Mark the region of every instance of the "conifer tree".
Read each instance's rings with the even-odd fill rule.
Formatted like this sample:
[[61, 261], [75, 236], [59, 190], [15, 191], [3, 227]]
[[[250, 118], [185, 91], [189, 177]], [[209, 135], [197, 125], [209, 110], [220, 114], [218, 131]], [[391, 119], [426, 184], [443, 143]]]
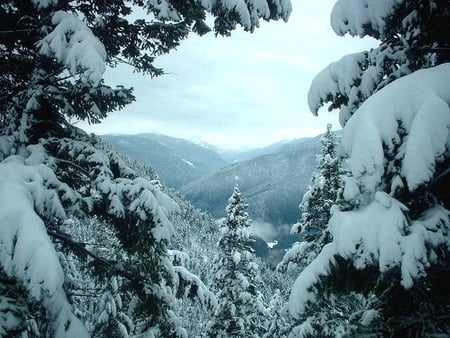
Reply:
[[331, 22], [336, 33], [373, 37], [381, 41], [378, 48], [344, 57], [318, 74], [310, 89], [309, 104], [314, 114], [325, 102], [331, 102], [331, 108], [340, 108], [340, 120], [344, 128], [340, 154], [349, 158], [350, 176], [346, 178], [340, 203], [333, 211], [328, 226], [333, 241], [325, 245], [314, 261], [306, 267], [295, 282], [290, 296], [289, 307], [291, 315], [299, 319], [313, 309], [321, 298], [339, 294], [345, 297], [357, 291], [364, 295], [366, 307], [352, 317], [356, 326], [344, 333], [359, 336], [444, 336], [450, 333], [447, 317], [450, 299], [443, 285], [450, 275], [449, 246], [450, 215], [448, 194], [438, 187], [448, 184], [450, 103], [450, 68], [449, 39], [445, 32], [449, 30], [450, 6], [448, 1], [377, 1], [339, 0], [333, 9]]
[[260, 290], [261, 284], [258, 265], [255, 263], [249, 234], [246, 229], [250, 224], [248, 214], [245, 210], [247, 206], [242, 200], [240, 189], [236, 186], [226, 208], [227, 216], [221, 230], [222, 235], [219, 241], [220, 252], [215, 261], [213, 282], [218, 302], [218, 307], [208, 327], [207, 333], [208, 337], [261, 337], [265, 329], [265, 317], [266, 311]]
[[321, 141], [322, 146], [320, 155], [317, 160], [318, 166], [317, 165], [318, 172], [312, 176], [310, 188], [303, 197], [300, 207], [302, 214], [302, 220], [294, 226], [292, 231], [301, 233], [302, 237], [309, 242], [316, 241], [323, 237], [330, 217], [330, 210], [332, 206], [337, 200], [338, 192], [342, 185], [342, 170], [336, 152], [337, 143], [335, 134], [331, 130], [331, 125], [328, 123], [326, 132]]
[[321, 153], [317, 158], [317, 171], [313, 174], [308, 191], [304, 195], [302, 201], [299, 207], [302, 212], [301, 220], [292, 227], [291, 232], [300, 232], [305, 242], [295, 244], [285, 255], [282, 261], [278, 266], [279, 271], [286, 271], [290, 263], [297, 273], [314, 259], [321, 250], [323, 246], [331, 240], [327, 227], [330, 216], [331, 207], [336, 203], [340, 191], [342, 187], [342, 180], [343, 172], [340, 161], [336, 153], [337, 143], [335, 133], [331, 131], [331, 125], [328, 123], [326, 132], [321, 139]]
[[[105, 295], [105, 307], [112, 309], [120, 303], [129, 305], [120, 308], [133, 323], [114, 326], [114, 332], [138, 335], [173, 337], [186, 335], [172, 309], [175, 295], [189, 289], [193, 295], [203, 293], [202, 283], [186, 270], [174, 265], [168, 255], [168, 246], [174, 229], [168, 217], [179, 208], [154, 179], [142, 177], [114, 152], [101, 146], [96, 138], [88, 135], [71, 124], [71, 119], [99, 122], [112, 111], [122, 108], [134, 99], [131, 89], [121, 87], [111, 88], [101, 79], [107, 66], [113, 67], [121, 63], [131, 65], [135, 70], [151, 76], [162, 75], [163, 71], [153, 65], [155, 57], [170, 52], [192, 32], [202, 35], [211, 30], [206, 23], [206, 14], [210, 12], [215, 19], [213, 30], [218, 34], [229, 35], [238, 23], [248, 31], [254, 31], [260, 20], [287, 19], [291, 10], [289, 1], [250, 1], [245, 3], [234, 1], [133, 1], [121, 0], [115, 1], [5, 0], [0, 5], [0, 150], [0, 221], [2, 228], [0, 235], [1, 297], [6, 297], [0, 313], [8, 313], [8, 321], [1, 326], [4, 334], [82, 338], [92, 333], [94, 312], [83, 317], [77, 307], [80, 303], [72, 302], [71, 287], [82, 281], [73, 277], [70, 287], [66, 282], [67, 276], [83, 259], [87, 261], [86, 268], [98, 279]], [[125, 254], [117, 260], [95, 249], [65, 228], [65, 221], [78, 218], [80, 227], [86, 226], [95, 215], [99, 218], [105, 233], [111, 233]], [[19, 306], [8, 298], [11, 293], [7, 285], [14, 285]], [[115, 279], [122, 281], [108, 293], [106, 286]], [[107, 311], [111, 320], [117, 323], [118, 311]], [[107, 332], [113, 326], [101, 325], [99, 332]]]

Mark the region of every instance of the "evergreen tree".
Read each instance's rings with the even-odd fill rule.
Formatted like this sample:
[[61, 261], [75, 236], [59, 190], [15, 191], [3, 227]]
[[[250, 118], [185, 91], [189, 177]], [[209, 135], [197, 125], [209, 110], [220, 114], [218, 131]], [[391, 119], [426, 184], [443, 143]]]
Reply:
[[297, 273], [314, 259], [321, 250], [324, 245], [330, 242], [331, 238], [327, 228], [331, 208], [336, 202], [340, 191], [342, 187], [342, 179], [343, 171], [341, 167], [340, 161], [336, 153], [337, 144], [335, 134], [331, 130], [331, 125], [328, 123], [326, 132], [321, 139], [322, 148], [321, 153], [317, 158], [317, 172], [313, 174], [308, 191], [304, 195], [302, 201], [299, 207], [302, 212], [302, 219], [292, 227], [291, 232], [300, 232], [305, 242], [303, 243], [296, 243], [285, 255], [282, 261], [278, 266], [279, 271], [287, 271], [290, 263]]
[[[178, 194], [168, 192], [176, 200], [182, 212], [173, 215], [172, 219], [176, 232], [172, 242], [173, 249], [171, 252], [184, 253], [184, 256], [179, 258], [177, 264], [184, 267], [200, 278], [201, 281], [205, 283], [205, 288], [211, 288], [213, 273], [213, 259], [219, 251], [217, 245], [220, 235], [216, 221], [212, 219], [209, 215], [194, 208], [189, 202], [185, 200]], [[206, 326], [217, 306], [217, 300], [214, 295], [209, 290], [205, 290], [203, 299], [188, 297], [180, 297], [177, 301], [175, 308], [175, 312], [179, 316], [183, 326], [187, 332], [189, 337], [204, 337]]]
[[326, 134], [321, 138], [322, 152], [318, 159], [318, 173], [313, 175], [310, 187], [303, 197], [300, 207], [302, 214], [302, 220], [291, 229], [296, 232], [300, 232], [303, 238], [308, 242], [317, 241], [323, 236], [330, 217], [330, 210], [332, 206], [336, 201], [339, 189], [342, 187], [342, 170], [336, 152], [337, 143], [335, 134], [331, 130], [331, 125], [328, 123]]
[[[206, 23], [206, 14], [211, 13], [215, 19], [213, 31], [226, 36], [239, 24], [249, 31], [257, 27], [260, 19], [288, 19], [291, 4], [287, 1], [247, 1], [244, 6], [241, 1], [128, 1], [124, 0], [112, 1], [5, 0], [0, 5], [0, 131], [0, 225], [0, 265], [3, 270], [2, 285], [14, 285], [19, 304], [3, 297], [1, 313], [8, 313], [8, 322], [1, 328], [7, 333], [63, 337], [86, 337], [90, 332], [171, 337], [187, 336], [172, 308], [176, 294], [189, 290], [198, 295], [205, 291], [201, 282], [186, 270], [172, 262], [168, 254], [168, 245], [174, 229], [168, 217], [179, 208], [155, 180], [141, 177], [114, 152], [101, 146], [96, 138], [89, 136], [68, 122], [72, 118], [96, 122], [135, 99], [131, 90], [123, 87], [111, 88], [101, 79], [107, 65], [113, 67], [121, 63], [129, 64], [137, 71], [156, 76], [164, 72], [153, 64], [155, 57], [172, 51], [191, 32], [203, 34], [210, 30]], [[65, 227], [67, 219], [78, 219], [79, 227], [85, 227], [95, 215], [101, 220], [99, 231], [111, 234], [112, 243], [105, 243], [106, 248], [112, 248], [117, 242], [124, 255], [115, 258], [95, 249]], [[92, 313], [85, 299], [72, 302], [70, 290], [79, 286], [85, 289], [98, 284], [104, 296], [97, 313]], [[84, 258], [89, 275], [78, 271]], [[105, 308], [108, 319], [106, 324], [98, 316]], [[94, 275], [85, 285], [77, 275], [85, 276]], [[2, 297], [13, 294], [2, 287]]]
[[333, 295], [348, 296], [355, 292], [364, 294], [363, 308], [352, 316], [354, 327], [348, 327], [346, 334], [374, 336], [428, 336], [449, 335], [450, 327], [446, 319], [450, 298], [443, 286], [450, 276], [449, 249], [450, 212], [448, 194], [438, 187], [448, 183], [450, 103], [450, 64], [448, 29], [450, 21], [450, 4], [446, 1], [385, 1], [382, 6], [378, 1], [339, 0], [334, 8], [331, 23], [337, 33], [373, 37], [381, 41], [379, 47], [370, 51], [347, 56], [320, 73], [313, 82], [309, 96], [310, 107], [314, 112], [326, 102], [331, 102], [331, 108], [341, 108], [340, 117], [344, 130], [341, 146], [343, 156], [348, 157], [351, 173], [346, 179], [338, 207], [333, 210], [328, 227], [333, 239], [303, 271], [294, 284], [289, 301], [290, 314], [299, 319], [311, 312], [324, 296], [328, 302]]
[[218, 300], [218, 307], [208, 327], [207, 333], [208, 337], [260, 337], [265, 330], [265, 319], [266, 311], [260, 289], [261, 283], [258, 266], [254, 260], [249, 234], [246, 228], [251, 224], [246, 210], [247, 205], [242, 201], [240, 189], [236, 186], [226, 208], [227, 216], [221, 230], [222, 235], [219, 241], [220, 252], [215, 261], [213, 282]]
[[290, 325], [289, 320], [290, 318], [287, 312], [285, 305], [286, 301], [283, 296], [279, 289], [276, 289], [273, 294], [269, 303], [268, 309], [269, 317], [269, 323], [267, 332], [264, 333], [263, 338], [278, 337], [278, 338], [287, 337], [289, 331]]
[[[328, 227], [328, 223], [331, 216], [331, 208], [338, 200], [343, 185], [342, 178], [344, 174], [336, 152], [337, 144], [335, 135], [331, 130], [331, 125], [329, 124], [326, 132], [321, 139], [321, 153], [317, 158], [317, 172], [313, 174], [310, 187], [303, 197], [300, 207], [302, 211], [302, 219], [292, 227], [292, 232], [300, 232], [304, 238], [303, 242], [294, 244], [292, 248], [287, 251], [282, 261], [278, 264], [277, 269], [285, 274], [285, 277], [291, 280], [291, 286], [301, 271], [313, 261], [321, 251], [324, 246], [332, 240]], [[360, 294], [354, 294], [344, 297], [332, 293], [326, 296], [322, 295], [316, 299], [316, 303], [307, 310], [301, 317], [296, 319], [287, 317], [283, 320], [290, 323], [284, 327], [293, 335], [308, 335], [316, 337], [332, 337], [341, 335], [348, 331], [350, 327], [349, 317], [361, 307], [361, 301], [365, 298]]]

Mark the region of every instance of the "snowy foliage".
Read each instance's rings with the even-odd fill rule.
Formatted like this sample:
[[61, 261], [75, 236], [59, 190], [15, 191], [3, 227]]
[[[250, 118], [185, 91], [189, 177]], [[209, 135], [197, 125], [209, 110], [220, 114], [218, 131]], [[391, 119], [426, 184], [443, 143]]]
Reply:
[[[164, 257], [165, 247], [173, 233], [173, 227], [169, 219], [169, 214], [179, 210], [177, 204], [160, 190], [158, 182], [150, 181], [136, 175], [113, 151], [97, 149], [102, 147], [99, 143], [95, 148], [88, 137], [77, 140], [51, 138], [38, 145], [29, 146], [26, 155], [9, 155], [0, 163], [1, 179], [1, 193], [7, 195], [1, 199], [7, 208], [2, 210], [2, 267], [8, 277], [15, 279], [24, 285], [25, 293], [30, 295], [30, 304], [42, 302], [47, 312], [46, 317], [56, 318], [45, 328], [46, 332], [56, 332], [61, 336], [87, 336], [86, 328], [96, 336], [104, 336], [107, 332], [136, 333], [143, 333], [150, 330], [177, 332], [185, 336], [174, 313], [169, 310], [169, 304], [173, 304], [176, 295], [185, 295], [199, 299], [201, 304], [214, 309], [216, 305], [215, 297], [196, 276]], [[150, 304], [160, 303], [160, 310], [153, 315], [146, 315], [145, 303]], [[94, 214], [101, 217], [107, 222], [96, 222], [94, 227], [86, 216]], [[100, 299], [91, 295], [93, 289], [103, 290]], [[109, 280], [120, 281], [120, 287], [109, 287]], [[81, 221], [64, 221], [71, 215], [77, 215]], [[73, 305], [69, 305], [65, 295], [68, 291], [71, 295]], [[50, 239], [61, 241], [56, 248]], [[59, 323], [72, 323], [62, 328]], [[153, 278], [150, 274], [156, 269], [157, 273]], [[81, 319], [82, 323], [74, 315]]]
[[362, 36], [370, 36], [382, 41], [378, 47], [370, 50], [345, 56], [340, 60], [330, 65], [316, 76], [311, 86], [308, 98], [310, 108], [316, 114], [319, 108], [326, 103], [331, 102], [329, 109], [340, 108], [340, 121], [343, 126], [350, 117], [368, 97], [396, 79], [422, 68], [426, 68], [445, 61], [449, 43], [443, 32], [449, 29], [448, 14], [445, 10], [441, 10], [439, 1], [367, 0], [363, 1], [351, 0], [339, 0], [334, 8], [331, 17], [332, 26], [336, 33], [342, 35], [347, 34]]
[[[131, 90], [119, 86], [115, 89], [105, 85], [102, 78], [106, 65], [129, 64], [138, 71], [155, 76], [164, 73], [152, 64], [155, 57], [173, 50], [191, 31], [202, 35], [210, 30], [206, 23], [206, 15], [209, 11], [216, 20], [214, 29], [217, 34], [228, 35], [239, 24], [250, 32], [259, 25], [259, 19], [287, 19], [290, 12], [290, 1], [193, 1], [188, 4], [177, 1], [95, 1], [95, 6], [89, 1], [34, 0], [30, 3], [12, 0], [5, 0], [0, 6], [0, 20], [3, 24], [0, 36], [0, 64], [9, 66], [1, 67], [0, 128], [0, 287], [1, 335], [61, 337], [113, 336], [126, 337], [130, 335], [144, 336], [187, 337], [173, 309], [176, 295], [187, 295], [198, 298], [205, 306], [216, 307], [215, 298], [201, 280], [176, 262], [174, 256], [169, 256], [168, 246], [175, 229], [170, 221], [171, 213], [180, 211], [177, 205], [162, 189], [158, 181], [140, 176], [114, 152], [102, 146], [96, 138], [88, 136], [69, 122], [72, 117], [98, 123], [110, 112], [121, 108], [135, 100]], [[91, 227], [94, 218], [97, 229]]]
[[42, 163], [34, 163], [31, 156], [26, 159], [17, 155], [8, 158], [0, 163], [0, 199], [2, 206], [0, 213], [1, 233], [0, 261], [2, 268], [8, 277], [18, 279], [24, 286], [34, 300], [43, 303], [50, 319], [54, 318], [50, 330], [56, 335], [63, 337], [80, 337], [87, 336], [87, 332], [73, 314], [63, 289], [64, 275], [54, 247], [47, 234], [43, 217], [50, 219], [54, 217], [64, 218], [65, 213], [57, 192], [52, 186], [58, 185], [62, 193], [65, 187], [60, 184], [52, 171]]
[[264, 338], [277, 337], [286, 337], [289, 330], [289, 321], [288, 323], [289, 316], [286, 310], [284, 297], [279, 289], [275, 289], [274, 293], [272, 295], [267, 309], [269, 316], [269, 324], [267, 330], [262, 337]]
[[[430, 180], [438, 163], [442, 161], [448, 151], [450, 116], [449, 103], [450, 99], [448, 79], [450, 75], [450, 64], [444, 64], [430, 69], [418, 71], [391, 84], [389, 90], [381, 91], [370, 98], [358, 111], [346, 126], [342, 142], [343, 155], [349, 156], [350, 168], [354, 177], [361, 182], [361, 190], [368, 193], [373, 193], [382, 182], [383, 177], [387, 176], [393, 180], [382, 183], [390, 184], [386, 188], [389, 192], [394, 178], [397, 174], [404, 179], [405, 188], [411, 191]], [[386, 165], [385, 160], [391, 161], [393, 165]], [[394, 167], [394, 161], [401, 162]]]
[[337, 143], [335, 134], [331, 130], [331, 125], [327, 125], [327, 131], [321, 140], [322, 146], [322, 153], [317, 159], [317, 166], [318, 172], [313, 175], [309, 189], [303, 197], [301, 205], [299, 206], [302, 212], [302, 220], [292, 228], [291, 232], [300, 232], [306, 241], [317, 241], [323, 234], [329, 219], [331, 206], [335, 203], [338, 196], [338, 192], [342, 185], [341, 180], [342, 170], [336, 152]]
[[174, 198], [180, 206], [181, 212], [172, 215], [171, 219], [174, 225], [176, 231], [172, 242], [172, 246], [175, 250], [169, 251], [173, 256], [173, 264], [185, 268], [191, 272], [204, 283], [199, 289], [193, 284], [188, 288], [184, 288], [183, 297], [178, 299], [174, 310], [180, 318], [182, 325], [186, 330], [189, 337], [200, 337], [204, 336], [207, 323], [210, 319], [217, 307], [217, 300], [214, 294], [209, 291], [211, 287], [213, 274], [213, 258], [218, 253], [217, 242], [219, 239], [219, 230], [215, 221], [208, 215], [196, 209], [188, 202], [179, 196], [172, 193]]
[[[354, 115], [346, 125], [342, 142], [342, 151], [348, 156], [353, 178], [359, 183], [357, 197], [361, 202], [361, 206], [355, 210], [343, 211], [335, 208], [328, 229], [334, 239], [299, 277], [291, 295], [290, 312], [295, 316], [304, 311], [306, 304], [314, 299], [310, 288], [319, 281], [319, 277], [328, 275], [336, 255], [350, 259], [357, 269], [364, 269], [371, 265], [377, 265], [380, 272], [384, 273], [395, 267], [400, 267], [401, 283], [405, 288], [411, 288], [415, 280], [426, 276], [426, 270], [435, 259], [435, 250], [443, 246], [449, 248], [448, 232], [450, 225], [448, 210], [432, 201], [430, 206], [417, 215], [395, 197], [399, 190], [412, 192], [420, 186], [428, 182], [435, 173], [435, 169], [448, 152], [450, 119], [448, 79], [450, 75], [450, 68], [447, 64], [426, 70], [418, 71], [394, 82], [368, 100]], [[397, 176], [402, 177], [402, 186], [394, 184]], [[379, 190], [386, 189], [391, 195]]]
[[52, 56], [53, 54], [57, 60], [66, 66], [72, 75], [78, 74], [79, 68], [82, 72], [82, 78], [88, 81], [92, 81], [94, 86], [98, 84], [102, 78], [105, 69], [106, 53], [104, 46], [88, 27], [75, 15], [60, 11], [56, 11], [52, 17], [52, 23], [55, 27], [54, 30], [38, 43], [39, 50], [41, 54]]
[[[362, 291], [366, 297], [370, 288], [374, 292], [377, 306], [359, 311], [359, 324], [348, 330], [371, 335], [447, 335], [450, 331], [450, 326], [442, 319], [445, 311], [441, 304], [448, 304], [450, 300], [442, 285], [449, 275], [449, 238], [450, 218], [448, 194], [441, 188], [449, 182], [448, 173], [450, 134], [449, 58], [445, 51], [450, 43], [441, 30], [448, 25], [449, 5], [443, 2], [373, 1], [356, 2], [340, 0], [332, 13], [332, 27], [340, 34], [369, 35], [382, 40], [379, 48], [361, 54], [348, 56], [325, 70], [314, 80], [308, 97], [314, 113], [324, 102], [331, 102], [330, 108], [341, 108], [341, 123], [345, 126], [339, 155], [348, 158], [350, 170], [339, 203], [332, 210], [328, 229], [333, 239], [299, 276], [292, 290], [289, 302], [290, 313], [299, 320], [322, 301], [321, 294], [329, 302], [334, 292]], [[366, 63], [372, 57], [380, 57], [376, 62]], [[423, 317], [420, 322], [410, 318]]]
[[376, 1], [366, 0], [362, 1], [354, 0], [339, 0], [334, 6], [331, 17], [331, 25], [336, 34], [341, 35], [348, 33], [352, 35], [362, 37], [372, 33], [381, 40], [387, 37], [386, 34], [387, 27], [386, 18], [393, 15], [395, 10], [406, 0], [380, 0]]

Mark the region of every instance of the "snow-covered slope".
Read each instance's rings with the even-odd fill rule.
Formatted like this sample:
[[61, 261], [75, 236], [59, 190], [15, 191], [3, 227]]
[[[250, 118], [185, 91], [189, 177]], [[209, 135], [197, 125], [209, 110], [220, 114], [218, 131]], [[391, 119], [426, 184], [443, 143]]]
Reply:
[[172, 188], [177, 189], [190, 182], [198, 179], [226, 165], [226, 162], [213, 150], [200, 145], [195, 144], [186, 140], [175, 138], [160, 134], [150, 134], [124, 135], [103, 135], [102, 138], [116, 149], [133, 159], [148, 163], [155, 169], [163, 183]]

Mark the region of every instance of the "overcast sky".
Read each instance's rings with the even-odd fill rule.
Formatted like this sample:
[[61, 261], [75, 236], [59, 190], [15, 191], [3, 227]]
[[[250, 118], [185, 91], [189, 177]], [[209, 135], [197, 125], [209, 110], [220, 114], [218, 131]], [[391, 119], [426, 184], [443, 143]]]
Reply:
[[263, 146], [282, 140], [316, 135], [325, 131], [327, 123], [332, 123], [334, 128], [338, 130], [337, 112], [328, 113], [324, 108], [317, 118], [310, 113], [307, 104], [307, 95], [310, 84], [315, 75], [330, 63], [349, 53], [360, 51], [374, 46], [374, 42], [357, 38], [335, 36], [330, 26], [329, 19], [334, 0], [307, 1], [292, 0], [294, 8], [288, 23], [280, 22], [265, 22], [252, 34], [237, 30], [228, 38], [215, 38], [213, 34], [202, 37], [193, 35], [184, 41], [178, 49], [157, 59], [157, 66], [161, 66], [168, 74], [155, 79], [139, 74], [134, 74], [126, 67], [107, 71], [105, 78], [108, 84], [130, 86], [135, 88], [136, 101], [119, 112], [114, 112], [99, 125], [78, 124], [87, 131], [101, 134], [114, 133], [131, 134], [147, 132], [157, 132], [198, 142], [203, 141], [226, 149], [247, 148]]

